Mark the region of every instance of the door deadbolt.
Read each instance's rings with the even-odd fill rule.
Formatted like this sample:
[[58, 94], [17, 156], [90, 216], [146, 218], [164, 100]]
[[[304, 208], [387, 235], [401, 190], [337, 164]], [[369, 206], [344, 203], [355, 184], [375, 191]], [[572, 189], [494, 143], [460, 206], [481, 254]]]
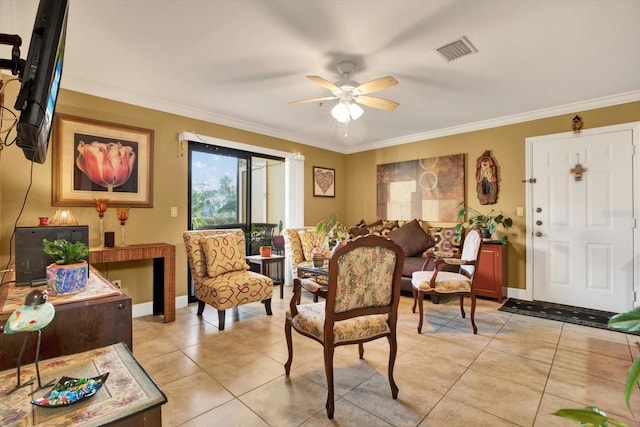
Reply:
[[535, 236], [540, 237], [542, 236], [542, 232], [538, 231], [535, 233]]
[[538, 207], [537, 209], [536, 207], [536, 212], [538, 213], [542, 212], [542, 208]]
[[540, 226], [541, 225], [544, 223], [540, 220], [537, 220], [536, 223], [536, 225]]

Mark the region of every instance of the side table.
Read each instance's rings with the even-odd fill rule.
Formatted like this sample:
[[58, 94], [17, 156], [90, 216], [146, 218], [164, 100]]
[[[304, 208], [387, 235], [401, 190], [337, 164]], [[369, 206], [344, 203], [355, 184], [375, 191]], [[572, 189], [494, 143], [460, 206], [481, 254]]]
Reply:
[[90, 264], [97, 264], [149, 259], [153, 259], [153, 314], [164, 314], [164, 322], [175, 322], [175, 246], [167, 243], [155, 243], [153, 244], [140, 244], [114, 247], [96, 248], [90, 248], [89, 259]]
[[[272, 279], [275, 285], [280, 285], [280, 298], [283, 299], [283, 293], [284, 281], [283, 277], [285, 256], [279, 255], [273, 255], [269, 257], [263, 257], [259, 255], [253, 255], [249, 256], [246, 256], [246, 261], [250, 264], [260, 265], [260, 273]], [[275, 272], [272, 270], [272, 266], [277, 267]]]

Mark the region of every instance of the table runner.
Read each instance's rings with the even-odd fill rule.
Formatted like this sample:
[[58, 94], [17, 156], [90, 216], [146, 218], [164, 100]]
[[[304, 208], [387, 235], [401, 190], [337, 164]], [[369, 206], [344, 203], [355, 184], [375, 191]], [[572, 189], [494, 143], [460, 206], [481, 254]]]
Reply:
[[[43, 384], [54, 378], [58, 381], [62, 376], [75, 377], [96, 376], [109, 372], [109, 376], [100, 390], [92, 397], [72, 405], [58, 408], [42, 408], [31, 404], [30, 400], [44, 396], [52, 387], [40, 390], [29, 396], [37, 387], [37, 383], [7, 394], [16, 384], [16, 369], [0, 371], [0, 425], [13, 426], [75, 425], [90, 426], [103, 425], [166, 403], [167, 399], [163, 392], [144, 371], [124, 343], [114, 345], [72, 355], [45, 360], [40, 363], [40, 370]], [[31, 364], [22, 368], [22, 382], [35, 377], [35, 365]]]
[[[94, 267], [90, 266], [89, 276], [86, 290], [79, 293], [57, 296], [50, 296], [49, 300], [53, 305], [57, 305], [110, 296], [121, 295], [122, 291], [101, 275]], [[6, 314], [11, 313], [24, 305], [25, 296], [34, 288], [27, 286], [15, 286], [15, 284], [5, 284], [0, 289], [0, 314]]]

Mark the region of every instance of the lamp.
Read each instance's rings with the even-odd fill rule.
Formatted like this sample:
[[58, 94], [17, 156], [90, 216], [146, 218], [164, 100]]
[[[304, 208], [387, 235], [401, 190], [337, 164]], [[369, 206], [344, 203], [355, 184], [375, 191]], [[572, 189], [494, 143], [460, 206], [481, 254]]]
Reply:
[[336, 104], [331, 111], [332, 116], [340, 123], [346, 123], [352, 120], [356, 120], [361, 117], [363, 113], [363, 109], [358, 105], [349, 100], [342, 99]]
[[50, 225], [61, 226], [69, 226], [78, 225], [78, 221], [70, 209], [57, 209], [55, 213], [53, 218], [49, 222]]

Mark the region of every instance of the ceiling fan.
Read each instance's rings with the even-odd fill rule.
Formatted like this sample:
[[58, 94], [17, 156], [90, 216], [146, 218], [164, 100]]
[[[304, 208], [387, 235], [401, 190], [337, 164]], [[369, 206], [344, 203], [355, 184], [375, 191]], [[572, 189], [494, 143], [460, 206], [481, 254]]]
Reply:
[[338, 121], [345, 124], [351, 120], [357, 120], [363, 113], [363, 109], [357, 104], [361, 104], [369, 107], [392, 111], [400, 104], [394, 101], [377, 97], [367, 96], [367, 94], [379, 91], [397, 85], [398, 81], [393, 76], [388, 76], [380, 78], [361, 84], [349, 78], [356, 65], [348, 60], [337, 64], [338, 73], [343, 77], [334, 83], [318, 76], [307, 76], [308, 79], [328, 89], [332, 92], [332, 96], [314, 98], [290, 102], [290, 104], [296, 104], [318, 102], [329, 100], [337, 99], [338, 101], [332, 110], [332, 116]]

